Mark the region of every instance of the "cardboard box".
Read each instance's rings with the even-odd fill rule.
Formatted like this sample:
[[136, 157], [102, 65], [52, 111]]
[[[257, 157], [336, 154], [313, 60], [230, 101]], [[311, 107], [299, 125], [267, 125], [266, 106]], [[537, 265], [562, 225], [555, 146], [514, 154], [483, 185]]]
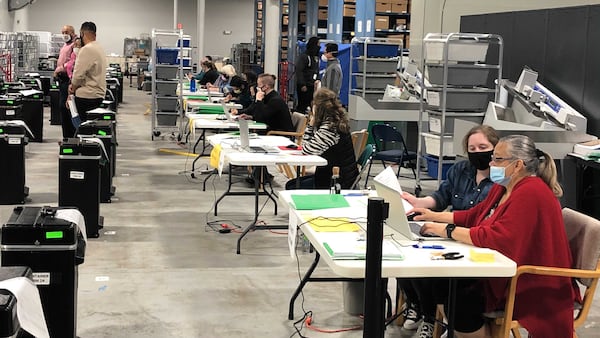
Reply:
[[396, 13], [407, 13], [408, 11], [408, 3], [406, 2], [402, 2], [404, 3], [392, 3], [391, 6], [391, 12]]
[[389, 2], [376, 2], [375, 5], [375, 12], [392, 12], [392, 4]]
[[389, 28], [389, 18], [386, 16], [376, 16], [375, 21], [375, 29], [378, 30], [388, 30]]
[[299, 13], [299, 23], [306, 23], [307, 15], [306, 13]]
[[322, 6], [327, 7], [328, 5], [328, 0], [319, 0], [319, 6]]
[[299, 2], [298, 5], [298, 11], [306, 11], [306, 2]]
[[354, 5], [349, 5], [345, 4], [343, 8], [343, 16], [355, 16], [356, 14], [356, 6]]
[[324, 9], [320, 9], [318, 12], [318, 20], [327, 20], [328, 18], [328, 11]]

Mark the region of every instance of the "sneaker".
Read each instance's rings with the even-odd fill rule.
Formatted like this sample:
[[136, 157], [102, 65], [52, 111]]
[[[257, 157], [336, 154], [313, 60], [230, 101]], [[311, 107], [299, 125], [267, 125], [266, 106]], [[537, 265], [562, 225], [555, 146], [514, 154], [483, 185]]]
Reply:
[[415, 305], [414, 304], [410, 304], [406, 310], [405, 308], [405, 315], [404, 313], [405, 318], [403, 326], [404, 329], [409, 330], [415, 330], [420, 327], [419, 326], [421, 319], [419, 313], [414, 309]]
[[420, 326], [418, 331], [417, 332], [417, 337], [420, 338], [432, 338], [433, 336], [434, 328], [434, 324], [429, 322], [423, 321]]

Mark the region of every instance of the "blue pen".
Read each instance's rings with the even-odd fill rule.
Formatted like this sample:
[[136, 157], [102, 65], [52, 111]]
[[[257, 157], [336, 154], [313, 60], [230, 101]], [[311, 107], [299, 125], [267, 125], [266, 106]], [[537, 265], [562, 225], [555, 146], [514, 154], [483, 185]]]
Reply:
[[441, 245], [423, 245], [421, 246], [417, 244], [414, 244], [413, 246], [414, 248], [431, 249], [441, 249], [441, 250], [445, 249], [445, 247]]
[[343, 194], [343, 196], [365, 196], [365, 194], [361, 193], [346, 193], [348, 194]]

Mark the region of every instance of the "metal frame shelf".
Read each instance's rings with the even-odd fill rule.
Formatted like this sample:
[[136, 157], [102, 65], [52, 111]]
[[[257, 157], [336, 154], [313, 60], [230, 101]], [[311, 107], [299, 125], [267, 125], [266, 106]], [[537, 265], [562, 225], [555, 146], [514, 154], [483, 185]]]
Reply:
[[[185, 48], [183, 43], [184, 37], [183, 30], [179, 29], [170, 30], [160, 29], [152, 29], [152, 79], [151, 132], [152, 140], [161, 135], [163, 131], [171, 132], [172, 136], [182, 130], [183, 116], [183, 102], [182, 97], [184, 73], [184, 69], [191, 69], [191, 67], [184, 67], [184, 58], [182, 57]], [[168, 48], [179, 49], [177, 56], [178, 63], [174, 64], [158, 64], [157, 51], [158, 48]], [[173, 67], [177, 68], [175, 77], [171, 79], [166, 78], [158, 79], [157, 75], [158, 71], [167, 71]], [[173, 110], [159, 110], [158, 100], [167, 102], [170, 101], [175, 101], [175, 105]], [[159, 86], [175, 87], [174, 95], [163, 95], [162, 90], [158, 90]], [[170, 116], [176, 119], [174, 124], [160, 122], [166, 122]], [[163, 115], [161, 120], [158, 115]]]
[[[502, 73], [503, 41], [501, 36], [494, 34], [449, 33], [428, 33], [422, 42], [422, 59], [423, 75], [421, 86], [420, 112], [418, 126], [419, 130], [417, 167], [421, 169], [421, 162], [424, 158], [425, 150], [423, 146], [424, 138], [434, 135], [439, 137], [439, 147], [435, 154], [429, 153], [438, 157], [437, 170], [437, 185], [439, 186], [442, 180], [445, 156], [456, 156], [456, 150], [451, 154], [446, 154], [444, 144], [450, 138], [455, 137], [452, 130], [447, 130], [449, 126], [453, 126], [454, 119], [465, 119], [478, 123], [482, 123], [486, 108], [493, 93], [495, 103], [499, 98], [499, 83], [501, 83]], [[421, 170], [418, 170], [415, 191], [418, 196], [420, 192]], [[429, 121], [423, 121], [426, 116]], [[491, 48], [494, 44], [498, 48]], [[491, 55], [492, 51], [498, 55]]]

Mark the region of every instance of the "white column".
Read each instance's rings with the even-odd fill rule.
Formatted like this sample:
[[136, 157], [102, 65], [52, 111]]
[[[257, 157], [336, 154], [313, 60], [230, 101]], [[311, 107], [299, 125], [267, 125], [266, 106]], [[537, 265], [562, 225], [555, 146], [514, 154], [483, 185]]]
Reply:
[[13, 24], [12, 31], [16, 32], [29, 30], [28, 19], [28, 6], [25, 7], [19, 10], [14, 11]]
[[264, 69], [265, 73], [273, 74], [277, 76], [278, 72], [279, 54], [280, 24], [280, 13], [279, 0], [266, 0], [263, 6], [264, 14]]
[[173, 0], [173, 7], [174, 5], [173, 14], [173, 29], [177, 29], [178, 13], [178, 0]]
[[[197, 3], [197, 44], [198, 62], [205, 55], [204, 50], [204, 41], [205, 27], [206, 5], [206, 0], [198, 0]], [[197, 66], [200, 67], [200, 65]]]

